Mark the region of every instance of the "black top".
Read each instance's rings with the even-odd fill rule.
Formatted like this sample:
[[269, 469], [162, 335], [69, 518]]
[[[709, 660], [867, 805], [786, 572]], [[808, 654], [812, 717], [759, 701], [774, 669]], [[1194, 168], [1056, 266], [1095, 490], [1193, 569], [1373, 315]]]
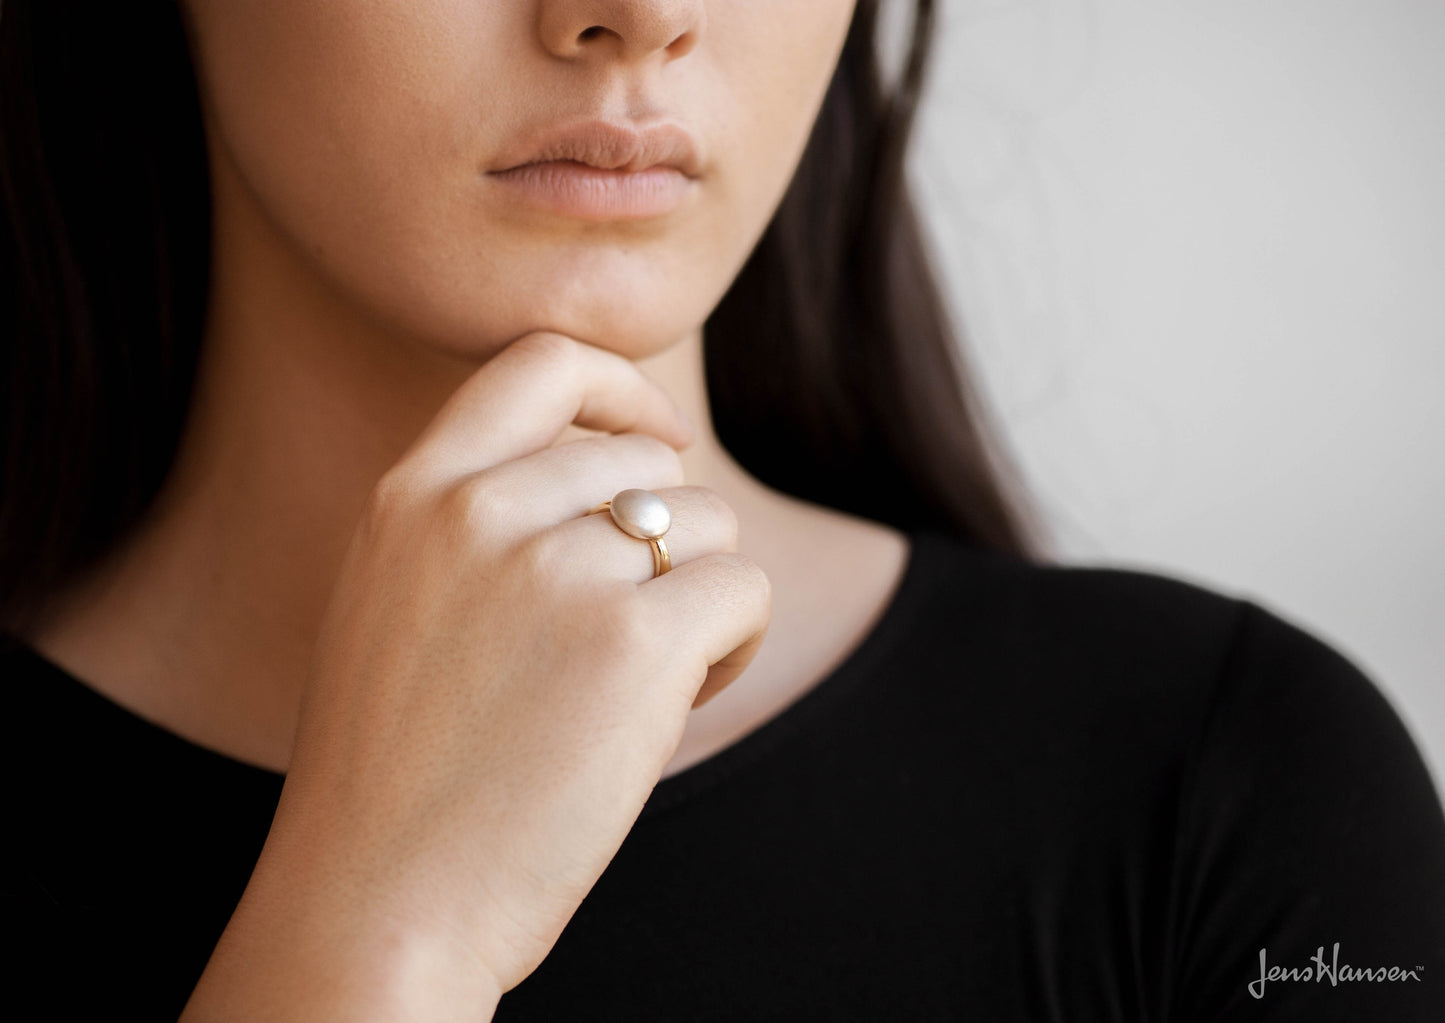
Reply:
[[[1285, 1020], [1438, 1023], [1445, 1019], [1445, 815], [1416, 746], [1380, 690], [1334, 650], [1258, 606], [1160, 576], [1120, 570], [1030, 565], [927, 532], [916, 534], [905, 575], [882, 617], [837, 670], [771, 721], [715, 756], [660, 782], [623, 846], [539, 970], [501, 1000], [497, 1020], [526, 1020]], [[278, 798], [282, 778], [193, 745], [128, 713], [22, 646], [3, 660], [6, 829], [1, 877], [6, 999], [99, 1006], [88, 1018], [174, 1018], [246, 883]], [[1261, 957], [1292, 974], [1261, 983]]]

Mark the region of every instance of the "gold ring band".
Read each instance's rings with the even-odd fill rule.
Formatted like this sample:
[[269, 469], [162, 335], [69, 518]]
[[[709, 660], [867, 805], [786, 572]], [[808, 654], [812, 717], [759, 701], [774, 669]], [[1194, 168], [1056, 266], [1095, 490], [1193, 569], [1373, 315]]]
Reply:
[[[653, 560], [653, 579], [671, 570], [671, 557], [664, 539], [660, 536], [654, 537], [637, 537], [649, 543]], [[606, 511], [611, 511], [612, 500], [607, 500], [590, 509], [585, 515], [591, 515]]]

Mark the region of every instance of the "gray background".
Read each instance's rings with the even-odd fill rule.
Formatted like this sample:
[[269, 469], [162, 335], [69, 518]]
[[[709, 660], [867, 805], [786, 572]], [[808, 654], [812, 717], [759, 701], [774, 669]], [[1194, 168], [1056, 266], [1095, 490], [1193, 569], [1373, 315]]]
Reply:
[[1441, 787], [1445, 774], [1445, 403], [1445, 58], [1445, 4], [1435, 0], [1057, 0], [1050, 2], [939, 0], [942, 31], [910, 168], [972, 357], [1065, 560], [1141, 566], [1256, 600], [1323, 637], [1363, 668], [1402, 714]]

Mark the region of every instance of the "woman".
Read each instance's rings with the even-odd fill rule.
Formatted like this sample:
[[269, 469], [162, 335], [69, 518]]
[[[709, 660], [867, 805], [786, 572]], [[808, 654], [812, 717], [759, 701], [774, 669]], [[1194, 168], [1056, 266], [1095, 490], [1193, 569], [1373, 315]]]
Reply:
[[[74, 19], [60, 5], [8, 0], [0, 20], [11, 408], [0, 524], [12, 710], [4, 884], [15, 993], [58, 1011], [229, 1019], [1437, 1019], [1445, 1005], [1445, 819], [1417, 751], [1377, 689], [1329, 648], [1263, 609], [1160, 577], [1042, 564], [961, 386], [899, 170], [931, 18], [921, 2], [902, 83], [885, 94], [874, 65], [875, 0], [531, 0], [509, 4], [263, 0], [110, 5]], [[1301, 979], [1318, 945], [1330, 985]]]

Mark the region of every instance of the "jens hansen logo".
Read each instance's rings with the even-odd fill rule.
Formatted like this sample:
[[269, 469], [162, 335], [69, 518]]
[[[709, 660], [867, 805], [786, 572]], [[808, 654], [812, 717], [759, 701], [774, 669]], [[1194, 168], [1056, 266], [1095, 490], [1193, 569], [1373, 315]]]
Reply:
[[1324, 947], [1320, 946], [1311, 959], [1313, 966], [1287, 968], [1267, 965], [1265, 948], [1259, 950], [1260, 977], [1247, 985], [1252, 996], [1257, 999], [1263, 999], [1266, 981], [1287, 981], [1318, 982], [1328, 979], [1333, 987], [1342, 982], [1357, 982], [1421, 981], [1419, 974], [1425, 967], [1418, 965], [1408, 968], [1396, 966], [1359, 967], [1339, 964], [1339, 942], [1334, 942], [1332, 960], [1328, 965], [1324, 961]]

